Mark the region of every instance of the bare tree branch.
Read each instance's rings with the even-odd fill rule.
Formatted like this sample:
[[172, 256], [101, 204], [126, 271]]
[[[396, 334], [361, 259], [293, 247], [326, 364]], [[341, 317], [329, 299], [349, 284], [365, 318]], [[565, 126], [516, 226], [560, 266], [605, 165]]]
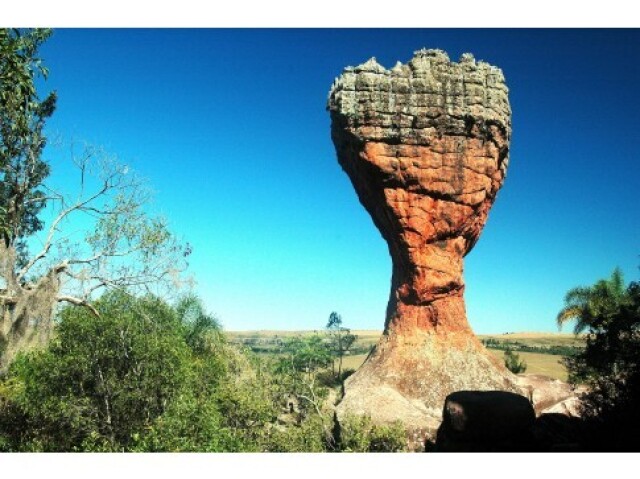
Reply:
[[62, 211], [55, 219], [49, 229], [47, 237], [44, 246], [41, 251], [20, 270], [17, 276], [18, 281], [22, 280], [25, 274], [39, 261], [47, 256], [51, 247], [58, 226], [60, 222], [76, 210], [81, 210], [83, 206], [89, 203], [104, 194], [109, 190], [109, 186], [107, 182], [105, 182], [103, 188], [90, 197], [83, 201], [81, 201]]
[[[191, 247], [182, 244], [171, 234], [165, 221], [148, 213], [145, 208], [151, 199], [143, 181], [128, 170], [90, 148], [72, 159], [79, 172], [79, 185], [73, 200], [49, 187], [42, 188], [47, 192], [37, 199], [58, 207], [58, 211], [50, 221], [40, 251], [20, 264], [15, 245], [0, 247], [0, 304], [13, 304], [17, 314], [3, 314], [0, 318], [0, 343], [7, 340], [1, 332], [19, 324], [30, 324], [29, 328], [48, 328], [55, 310], [54, 305], [64, 303], [85, 307], [97, 316], [93, 302], [101, 289], [122, 288], [134, 293], [170, 294], [177, 291], [184, 282], [181, 274], [186, 269]], [[68, 231], [71, 226], [79, 234], [84, 234], [83, 239]], [[0, 355], [0, 367], [9, 359]], [[18, 230], [11, 232], [13, 238], [21, 237]], [[14, 206], [19, 209], [22, 205], [18, 203]]]
[[67, 302], [74, 305], [86, 307], [88, 309], [97, 317], [100, 317], [99, 313], [92, 304], [85, 300], [71, 296], [65, 295], [60, 295], [55, 299], [59, 302]]

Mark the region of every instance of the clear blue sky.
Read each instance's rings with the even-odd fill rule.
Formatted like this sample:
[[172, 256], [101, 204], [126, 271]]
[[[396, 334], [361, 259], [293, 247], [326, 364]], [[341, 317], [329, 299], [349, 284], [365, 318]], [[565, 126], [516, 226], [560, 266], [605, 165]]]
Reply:
[[[59, 91], [58, 109], [49, 123], [49, 132], [103, 146], [150, 180], [156, 192], [155, 208], [168, 218], [174, 231], [193, 245], [192, 268], [199, 294], [228, 330], [253, 329], [322, 329], [331, 311], [341, 312], [345, 324], [355, 329], [382, 329], [389, 291], [391, 266], [387, 248], [337, 162], [329, 131], [329, 116], [325, 109], [329, 87], [345, 66], [359, 64], [374, 55], [385, 67], [410, 59], [414, 50], [424, 47], [445, 49], [455, 61], [465, 51], [504, 69], [514, 117], [510, 169], [480, 241], [464, 262], [468, 319], [476, 332], [556, 331], [555, 316], [569, 287], [594, 283], [620, 265], [629, 281], [639, 279], [640, 229], [637, 195], [640, 178], [638, 135], [640, 124], [640, 30], [368, 30], [153, 30], [57, 30], [41, 51], [51, 72], [46, 88]], [[64, 169], [53, 164], [53, 180], [64, 183]]]

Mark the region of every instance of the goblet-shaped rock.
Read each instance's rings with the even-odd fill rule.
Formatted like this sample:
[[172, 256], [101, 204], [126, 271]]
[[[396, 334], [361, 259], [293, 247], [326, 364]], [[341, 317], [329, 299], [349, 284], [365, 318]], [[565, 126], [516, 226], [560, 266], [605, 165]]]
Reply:
[[393, 266], [390, 295], [384, 333], [378, 345], [360, 369], [346, 381], [344, 398], [338, 408], [338, 417], [348, 413], [371, 415], [375, 422], [388, 422], [398, 419], [418, 427], [429, 428], [438, 425], [429, 419], [439, 416], [445, 397], [456, 390], [517, 390], [514, 376], [481, 345], [468, 324], [464, 305], [463, 258], [477, 241], [506, 173], [511, 132], [511, 115], [507, 90], [501, 70], [465, 54], [456, 64], [441, 50], [421, 50], [405, 65], [399, 64], [388, 71], [373, 59], [357, 67], [347, 67], [331, 88], [328, 105], [332, 121], [332, 137], [340, 164], [350, 178], [359, 198], [388, 244]]

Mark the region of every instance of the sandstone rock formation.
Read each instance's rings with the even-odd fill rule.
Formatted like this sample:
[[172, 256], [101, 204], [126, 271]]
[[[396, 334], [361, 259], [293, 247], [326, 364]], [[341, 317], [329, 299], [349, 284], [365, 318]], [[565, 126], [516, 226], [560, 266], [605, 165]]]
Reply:
[[344, 398], [337, 409], [338, 418], [347, 413], [371, 415], [375, 422], [388, 422], [397, 419], [433, 434], [434, 418], [439, 418], [446, 395], [459, 390], [497, 390], [518, 391], [514, 376], [480, 344], [468, 324], [464, 305], [463, 258], [477, 241], [506, 173], [511, 133], [511, 112], [502, 71], [465, 53], [457, 64], [441, 50], [419, 50], [410, 61], [387, 70], [373, 58], [360, 66], [346, 68], [331, 88], [328, 104], [332, 122], [331, 132], [340, 165], [349, 176], [361, 202], [387, 242], [393, 265], [390, 294], [383, 337], [363, 366], [346, 381]]

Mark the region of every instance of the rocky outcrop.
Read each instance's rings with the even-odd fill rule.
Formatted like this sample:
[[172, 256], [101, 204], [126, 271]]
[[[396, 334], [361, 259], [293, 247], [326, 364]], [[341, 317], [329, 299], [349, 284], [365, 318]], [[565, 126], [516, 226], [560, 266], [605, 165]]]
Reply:
[[566, 415], [575, 417], [579, 416], [579, 396], [587, 390], [583, 387], [575, 387], [565, 382], [542, 375], [526, 374], [517, 375], [517, 383], [523, 392], [529, 399], [538, 415], [544, 413], [562, 413]]
[[360, 200], [387, 242], [393, 265], [390, 294], [383, 337], [363, 366], [345, 382], [345, 396], [337, 409], [337, 414], [368, 414], [380, 422], [399, 419], [418, 428], [433, 429], [433, 418], [439, 418], [446, 395], [459, 390], [497, 390], [518, 391], [514, 376], [482, 346], [468, 325], [464, 303], [463, 258], [477, 241], [507, 170], [511, 132], [511, 113], [503, 74], [499, 69], [465, 54], [456, 64], [441, 50], [419, 50], [407, 64], [399, 64], [388, 70], [372, 59], [359, 66], [346, 68], [331, 88], [328, 104], [332, 122], [331, 132], [339, 163], [350, 178]]

